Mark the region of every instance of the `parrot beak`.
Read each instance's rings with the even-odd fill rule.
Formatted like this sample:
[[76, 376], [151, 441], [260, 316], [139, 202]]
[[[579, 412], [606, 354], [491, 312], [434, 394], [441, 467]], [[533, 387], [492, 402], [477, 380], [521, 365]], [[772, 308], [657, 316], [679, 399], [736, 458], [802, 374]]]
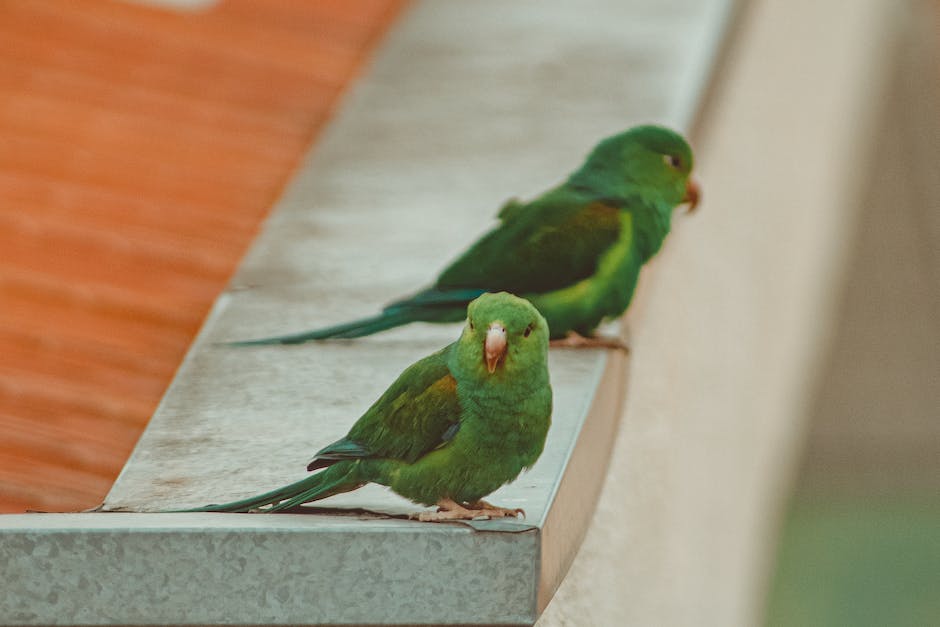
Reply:
[[688, 213], [694, 212], [700, 200], [700, 188], [698, 183], [693, 179], [689, 178], [687, 183], [686, 192], [682, 202], [685, 203], [689, 203]]
[[505, 328], [499, 322], [494, 322], [488, 328], [484, 345], [484, 351], [487, 369], [490, 374], [494, 373], [498, 364], [505, 356], [507, 348], [507, 341]]

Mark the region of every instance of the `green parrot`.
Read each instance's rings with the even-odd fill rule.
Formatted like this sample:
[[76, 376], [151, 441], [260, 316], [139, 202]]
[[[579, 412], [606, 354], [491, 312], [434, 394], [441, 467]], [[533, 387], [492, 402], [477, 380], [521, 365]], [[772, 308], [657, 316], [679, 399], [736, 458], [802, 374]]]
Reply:
[[424, 511], [411, 517], [424, 521], [435, 521], [525, 515], [521, 510], [496, 507], [481, 499], [533, 465], [542, 452], [551, 420], [552, 396], [547, 365], [549, 333], [546, 321], [529, 302], [507, 293], [487, 294], [469, 303], [465, 328], [457, 341], [411, 365], [357, 421], [346, 436], [320, 450], [306, 468], [315, 474], [289, 485], [245, 500], [187, 510], [220, 512], [279, 511], [356, 489], [369, 482], [387, 486], [398, 494], [422, 505], [437, 505], [439, 511]]
[[630, 303], [642, 265], [657, 253], [670, 229], [672, 211], [678, 204], [689, 203], [692, 211], [700, 198], [697, 184], [689, 177], [694, 162], [689, 145], [679, 134], [660, 126], [639, 126], [600, 141], [582, 166], [563, 183], [529, 202], [509, 200], [498, 213], [499, 224], [470, 247], [438, 276], [434, 286], [388, 305], [376, 316], [311, 331], [232, 343], [236, 345], [289, 344], [332, 338], [357, 338], [412, 322], [455, 322], [464, 319], [466, 304], [484, 292], [507, 291], [528, 299], [547, 320], [554, 345], [626, 348], [618, 338], [592, 337], [600, 322], [620, 316]]

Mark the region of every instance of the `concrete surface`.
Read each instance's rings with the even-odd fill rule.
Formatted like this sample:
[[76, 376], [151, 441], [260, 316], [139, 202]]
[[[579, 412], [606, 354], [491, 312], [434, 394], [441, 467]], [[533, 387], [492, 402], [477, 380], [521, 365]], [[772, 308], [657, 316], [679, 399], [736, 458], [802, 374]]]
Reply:
[[853, 234], [850, 268], [840, 295], [840, 324], [832, 344], [813, 408], [813, 419], [801, 479], [801, 489], [816, 492], [844, 491], [855, 494], [940, 494], [940, 179], [935, 170], [940, 151], [940, 5], [915, 2], [904, 12], [903, 37], [899, 43], [888, 97], [881, 104], [878, 132], [873, 141], [876, 150], [862, 194], [861, 215]]
[[[403, 617], [414, 624], [439, 624], [442, 615], [471, 618], [481, 624], [529, 624], [535, 601], [533, 552], [538, 549], [536, 533], [476, 533], [468, 527], [449, 525], [422, 525], [399, 520], [369, 521], [365, 525], [346, 518], [302, 515], [274, 516], [192, 514], [0, 515], [0, 574], [4, 582], [0, 598], [0, 625], [126, 625], [401, 624]], [[474, 569], [464, 567], [465, 556], [473, 556]]]
[[890, 2], [878, 0], [816, 2], [812, 0], [756, 0], [746, 12], [698, 136], [698, 168], [706, 193], [701, 215], [674, 234], [650, 278], [648, 291], [635, 310], [630, 389], [606, 484], [584, 543], [568, 574], [538, 624], [543, 627], [566, 625], [750, 626], [762, 623], [764, 597], [780, 512], [786, 499], [827, 341], [834, 327], [850, 237], [857, 220], [876, 114], [887, 87], [891, 42], [899, 30]]
[[802, 627], [806, 625], [852, 625], [856, 627], [919, 627], [936, 623], [940, 613], [940, 479], [940, 202], [940, 178], [936, 174], [940, 141], [940, 2], [912, 0], [894, 5], [903, 20], [897, 44], [886, 53], [893, 57], [890, 83], [872, 139], [873, 150], [860, 191], [860, 218], [850, 234], [849, 267], [838, 293], [840, 322], [829, 344], [824, 369], [816, 385], [803, 461], [779, 541], [764, 627]]
[[[599, 138], [641, 122], [660, 122], [688, 130], [729, 15], [730, 2], [593, 0], [590, 4], [419, 2], [393, 31], [366, 78], [355, 88], [272, 215], [229, 290], [219, 301], [129, 462], [105, 502], [106, 509], [148, 511], [234, 499], [299, 478], [312, 451], [340, 436], [407, 364], [456, 338], [458, 326], [415, 325], [353, 343], [234, 349], [217, 342], [303, 329], [371, 313], [387, 301], [425, 285], [448, 260], [490, 226], [496, 210], [508, 196], [532, 196], [566, 176]], [[493, 495], [491, 501], [528, 510], [527, 521], [476, 524], [483, 534], [463, 525], [436, 526], [372, 517], [309, 516], [94, 514], [73, 517], [17, 516], [4, 518], [0, 575], [7, 583], [0, 597], [0, 623], [57, 623], [79, 606], [87, 624], [282, 622], [531, 624], [549, 600], [578, 547], [599, 489], [623, 398], [625, 358], [600, 352], [557, 352], [550, 357], [557, 409], [545, 453], [532, 471]], [[321, 503], [395, 514], [416, 509], [383, 489], [370, 487]], [[372, 575], [353, 609], [336, 601], [336, 581], [351, 585], [366, 569]], [[454, 594], [403, 591], [417, 581], [447, 581]], [[63, 562], [63, 580], [47, 575], [55, 551]], [[367, 550], [346, 540], [353, 536], [379, 542]], [[494, 573], [504, 561], [512, 582]], [[394, 569], [376, 566], [393, 555]], [[466, 572], [454, 579], [455, 563]], [[201, 600], [187, 596], [197, 586]]]

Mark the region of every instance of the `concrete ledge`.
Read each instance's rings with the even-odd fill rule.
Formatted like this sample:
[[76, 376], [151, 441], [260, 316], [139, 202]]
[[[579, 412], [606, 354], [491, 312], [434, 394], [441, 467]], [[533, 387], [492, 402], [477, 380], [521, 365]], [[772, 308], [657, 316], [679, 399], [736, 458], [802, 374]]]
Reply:
[[[730, 16], [730, 1], [593, 0], [587, 3], [418, 2], [396, 28], [279, 203], [226, 294], [221, 297], [105, 504], [107, 510], [144, 512], [227, 501], [300, 478], [311, 452], [340, 436], [407, 364], [456, 338], [457, 326], [414, 325], [352, 343], [232, 349], [218, 342], [299, 330], [374, 312], [383, 303], [427, 284], [445, 263], [487, 229], [504, 199], [536, 194], [569, 174], [599, 138], [641, 122], [658, 122], [688, 131]], [[546, 450], [535, 468], [491, 497], [500, 505], [526, 508], [526, 521], [434, 526], [391, 518], [416, 507], [377, 486], [321, 501], [323, 506], [364, 509], [374, 513], [352, 515], [101, 514], [12, 516], [0, 518], [0, 624], [232, 624], [532, 624], [548, 603], [579, 547], [601, 487], [623, 400], [627, 364], [624, 355], [560, 351], [550, 355], [556, 409]]]
[[[168, 624], [191, 625], [214, 624], [393, 624], [405, 622], [437, 625], [443, 616], [470, 617], [478, 624], [528, 624], [533, 620], [537, 563], [530, 557], [539, 550], [536, 531], [480, 534], [463, 525], [421, 525], [398, 520], [372, 520], [362, 525], [354, 518], [305, 515], [270, 516], [194, 514], [131, 514], [113, 515], [13, 515], [0, 517], [3, 561], [4, 591], [0, 601], [2, 624]], [[470, 555], [475, 568], [463, 567]]]

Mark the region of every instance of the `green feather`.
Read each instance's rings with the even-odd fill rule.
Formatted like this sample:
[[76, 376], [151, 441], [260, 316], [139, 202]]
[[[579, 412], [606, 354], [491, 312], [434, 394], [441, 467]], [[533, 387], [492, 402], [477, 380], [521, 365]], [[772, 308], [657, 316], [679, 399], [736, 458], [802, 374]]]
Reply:
[[[276, 512], [352, 490], [368, 482], [378, 483], [415, 502], [430, 505], [446, 498], [459, 502], [475, 502], [509, 481], [534, 463], [542, 452], [550, 423], [552, 397], [547, 367], [548, 327], [543, 317], [529, 302], [506, 293], [485, 294], [469, 304], [467, 323], [459, 340], [408, 367], [350, 429], [346, 436], [320, 450], [307, 468], [318, 471], [307, 478], [260, 495], [230, 503], [210, 505], [186, 511], [243, 512], [256, 510]], [[494, 324], [505, 331], [506, 351], [492, 372], [488, 369], [484, 349], [489, 328]]]
[[357, 478], [359, 469], [357, 464], [349, 462], [333, 466], [299, 481], [265, 493], [237, 501], [223, 504], [215, 504], [179, 511], [184, 512], [246, 512], [258, 510], [272, 512], [287, 509], [295, 505], [287, 505], [302, 496], [302, 500], [295, 504], [326, 498], [330, 496], [355, 489], [363, 485]]
[[375, 316], [311, 331], [259, 339], [230, 342], [229, 345], [236, 346], [248, 346], [278, 344], [298, 344], [313, 340], [319, 340], [331, 338], [352, 338], [365, 336], [415, 321], [408, 311], [383, 312]]
[[359, 337], [414, 321], [451, 322], [462, 320], [467, 303], [483, 292], [507, 291], [530, 299], [547, 319], [553, 338], [560, 338], [572, 331], [590, 335], [603, 320], [621, 315], [630, 304], [641, 267], [658, 251], [669, 231], [673, 209], [684, 201], [693, 163], [692, 151], [680, 135], [659, 126], [640, 126], [601, 141], [583, 163], [564, 183], [527, 202], [511, 198], [498, 212], [499, 223], [444, 269], [432, 287], [391, 305], [376, 317], [305, 333], [241, 343], [248, 344]]

